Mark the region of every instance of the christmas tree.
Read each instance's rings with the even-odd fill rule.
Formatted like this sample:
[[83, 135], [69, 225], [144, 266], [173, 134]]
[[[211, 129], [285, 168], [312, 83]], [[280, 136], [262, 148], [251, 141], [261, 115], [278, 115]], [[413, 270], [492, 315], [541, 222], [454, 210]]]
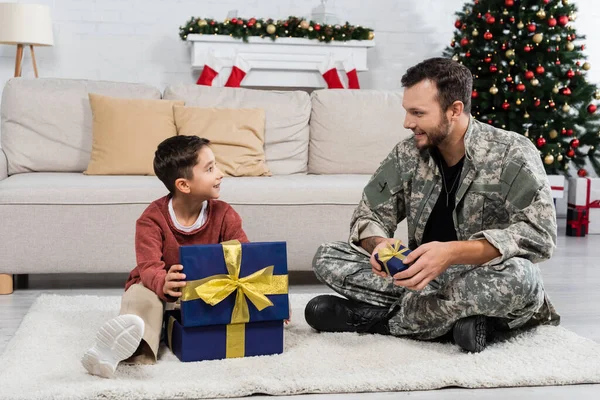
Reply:
[[443, 54], [467, 66], [473, 72], [472, 114], [477, 119], [497, 127], [521, 133], [528, 137], [539, 150], [548, 174], [567, 173], [571, 164], [577, 167], [579, 176], [587, 176], [586, 163], [587, 159], [600, 176], [600, 112], [596, 113], [595, 100], [600, 100], [600, 94], [595, 85], [586, 81], [586, 72], [592, 67], [585, 60], [583, 40], [585, 36], [577, 34], [573, 26], [578, 8], [568, 0], [476, 0], [467, 3], [457, 15], [454, 38]]

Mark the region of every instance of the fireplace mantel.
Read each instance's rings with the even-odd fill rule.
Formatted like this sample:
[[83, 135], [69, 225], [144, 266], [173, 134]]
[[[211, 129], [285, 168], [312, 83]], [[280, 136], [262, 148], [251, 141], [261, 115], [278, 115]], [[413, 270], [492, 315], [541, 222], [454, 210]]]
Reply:
[[209, 35], [191, 34], [186, 38], [192, 45], [192, 68], [200, 70], [204, 67], [206, 55], [212, 51], [215, 56], [222, 64], [223, 68], [213, 83], [216, 86], [223, 86], [229, 75], [236, 55], [243, 57], [250, 64], [250, 70], [242, 82], [242, 86], [259, 87], [287, 87], [320, 88], [327, 86], [319, 71], [318, 67], [332, 56], [340, 73], [340, 78], [345, 79], [345, 72], [343, 68], [343, 61], [352, 59], [358, 72], [367, 71], [367, 50], [375, 45], [375, 41], [354, 41], [325, 43], [303, 38], [278, 38], [275, 42], [269, 38], [250, 37], [247, 44], [241, 40], [222, 35]]

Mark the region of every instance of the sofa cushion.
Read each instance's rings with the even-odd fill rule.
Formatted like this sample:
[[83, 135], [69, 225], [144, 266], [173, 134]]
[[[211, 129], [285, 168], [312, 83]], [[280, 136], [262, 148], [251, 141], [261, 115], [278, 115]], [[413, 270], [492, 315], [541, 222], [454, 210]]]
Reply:
[[[26, 173], [11, 176], [0, 182], [0, 204], [127, 204], [148, 203], [167, 194], [166, 188], [156, 177], [146, 176], [89, 176], [78, 173]], [[371, 176], [365, 175], [310, 175], [297, 174], [266, 177], [246, 177], [224, 178], [221, 188], [221, 199], [231, 204], [298, 205], [331, 204], [356, 206], [361, 198], [362, 191]]]
[[187, 106], [233, 108], [263, 108], [266, 113], [265, 144], [266, 161], [272, 173], [276, 175], [305, 173], [307, 169], [308, 157], [309, 123], [311, 105], [309, 96], [306, 92], [296, 91], [268, 91], [237, 88], [212, 87], [199, 85], [180, 84], [166, 87], [163, 98], [172, 100], [176, 99], [184, 100]]
[[402, 93], [370, 90], [319, 90], [312, 93], [312, 110], [310, 126], [310, 140], [308, 172], [316, 174], [373, 174], [383, 160], [398, 142], [412, 133], [403, 128], [405, 112], [402, 106]]
[[90, 93], [89, 97], [93, 115], [93, 137], [92, 150], [88, 166], [84, 173], [88, 175], [154, 175], [153, 162], [155, 152], [158, 145], [164, 140], [177, 134], [173, 109], [175, 105], [183, 105], [183, 101], [172, 101], [149, 99], [125, 99], [99, 95]]
[[0, 115], [1, 119], [1, 143], [7, 157], [9, 174], [38, 171], [81, 172], [87, 167], [92, 147], [92, 114], [88, 97], [90, 92], [114, 97], [160, 99], [161, 95], [159, 90], [151, 86], [139, 84], [96, 81], [59, 79], [33, 79], [17, 78], [9, 80], [3, 91]]
[[265, 160], [264, 145], [265, 113], [263, 109], [223, 109], [217, 108], [183, 107], [178, 106], [174, 108], [175, 122], [178, 135], [196, 135], [210, 140], [210, 146], [214, 153], [218, 167], [227, 176], [270, 176], [271, 174]]

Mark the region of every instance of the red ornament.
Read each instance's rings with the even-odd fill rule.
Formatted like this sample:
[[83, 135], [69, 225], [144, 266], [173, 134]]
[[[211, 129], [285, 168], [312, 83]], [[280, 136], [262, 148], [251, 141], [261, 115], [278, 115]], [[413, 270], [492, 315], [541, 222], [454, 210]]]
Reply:
[[569, 149], [566, 154], [568, 157], [573, 158], [575, 155], [575, 151], [573, 149]]
[[491, 57], [488, 57], [484, 58], [484, 60], [486, 63], [490, 63], [492, 60], [492, 58]]
[[534, 105], [535, 107], [539, 107], [541, 105], [541, 101], [542, 100], [539, 99], [535, 100]]
[[491, 64], [493, 65], [490, 65], [489, 70], [491, 73], [495, 73], [498, 72], [498, 68], [495, 64]]
[[581, 142], [577, 139], [573, 139], [572, 141], [571, 139], [570, 146], [574, 149], [575, 149], [579, 147], [580, 143]]
[[534, 77], [534, 73], [531, 71], [526, 71], [524, 75], [525, 79], [530, 80], [532, 80]]
[[506, 82], [508, 83], [512, 83], [513, 81], [512, 75], [511, 77], [510, 75], [506, 77]]
[[557, 25], [557, 21], [556, 18], [552, 17], [548, 19], [548, 25], [551, 27], [555, 27]]
[[456, 25], [454, 26], [458, 29], [460, 29], [462, 25], [462, 22], [459, 20], [456, 20], [454, 25]]
[[285, 27], [288, 27], [289, 23], [288, 25], [288, 22], [286, 22], [282, 25]]
[[232, 18], [231, 21], [232, 24], [237, 24], [237, 18]]
[[581, 48], [582, 51], [585, 50], [585, 45], [582, 45]]
[[568, 129], [566, 133], [567, 133], [567, 136], [573, 136], [574, 132], [573, 129]]
[[493, 124], [493, 122], [490, 118], [490, 120], [488, 120], [488, 124], [491, 124], [489, 125]]
[[514, 4], [514, 0], [505, 0], [505, 6], [508, 7], [512, 7]]
[[568, 16], [564, 15], [560, 16], [559, 16], [558, 20], [558, 24], [563, 27], [567, 25], [569, 22], [569, 20]]
[[240, 20], [237, 21], [238, 26], [239, 25], [243, 25], [244, 23], [244, 21], [240, 19]]
[[576, 64], [576, 66], [580, 67], [579, 66], [581, 65], [579, 61], [577, 61]]
[[450, 44], [451, 47], [455, 47], [456, 42], [454, 41], [456, 40], [452, 40]]
[[255, 23], [250, 21], [247, 23], [247, 25], [250, 29], [251, 28], [255, 25]]
[[562, 94], [566, 96], [570, 96], [572, 93], [570, 89], [571, 88], [565, 87], [562, 92]]
[[551, 0], [543, 0], [544, 2], [544, 4], [546, 4], [550, 3]]
[[537, 140], [537, 144], [538, 148], [542, 148], [546, 143], [546, 139], [543, 137], [539, 137]]
[[[469, 44], [469, 40], [466, 38], [462, 38], [460, 42], [461, 46], [465, 47], [466, 46]], [[316, 27], [315, 25], [315, 29], [316, 31]]]
[[490, 24], [494, 24], [496, 20], [495, 21], [495, 17], [491, 16], [489, 16], [486, 20], [487, 23]]
[[526, 88], [524, 84], [521, 83], [516, 86], [516, 88], [517, 90], [522, 92], [525, 91]]
[[507, 48], [507, 44], [508, 43], [504, 42], [501, 47], [502, 50], [506, 50]]
[[254, 24], [255, 22], [256, 24], [257, 19], [256, 21], [256, 17], [255, 19], [254, 17], [250, 19], [249, 22]]
[[536, 24], [534, 23], [530, 23], [532, 24], [529, 24], [527, 28], [528, 28], [528, 31], [533, 33], [534, 32], [536, 31]]
[[590, 104], [587, 108], [588, 113], [592, 114], [596, 112], [597, 108], [597, 106], [593, 104]]
[[486, 19], [486, 20], [493, 15], [489, 12], [488, 12], [484, 15]]
[[551, 100], [549, 103], [549, 106], [552, 108], [556, 107], [555, 106], [555, 102]]
[[539, 65], [536, 69], [536, 73], [539, 75], [540, 75], [544, 74], [545, 70], [543, 66]]
[[575, 75], [574, 71], [571, 69], [566, 73], [566, 77], [570, 79], [572, 79]]
[[467, 58], [471, 57], [471, 52], [469, 51], [467, 51], [465, 55]]
[[561, 63], [559, 59], [557, 59], [555, 63], [557, 65], [561, 65]]
[[215, 21], [211, 21], [210, 24], [212, 26], [216, 25], [215, 24]]
[[567, 134], [567, 129], [563, 127], [561, 133], [562, 135], [566, 136]]
[[321, 30], [321, 26], [319, 24], [315, 24], [314, 29], [315, 31], [319, 31]]
[[482, 18], [482, 14], [480, 13], [478, 13], [477, 18], [481, 19]]
[[579, 169], [577, 173], [579, 177], [583, 177], [582, 178], [587, 176], [587, 170], [582, 168], [580, 169]]
[[475, 90], [473, 90], [472, 93], [472, 98], [475, 99], [479, 97], [479, 93]]
[[491, 40], [493, 37], [492, 33], [488, 31], [484, 35], [484, 39], [487, 40]]
[[504, 110], [508, 110], [510, 107], [510, 102], [509, 104], [506, 100], [502, 105], [502, 107]]
[[525, 44], [524, 51], [526, 52], [530, 52], [534, 49], [528, 44], [526, 46]]
[[515, 23], [516, 20], [514, 16], [511, 16], [509, 19], [509, 20], [511, 23]]

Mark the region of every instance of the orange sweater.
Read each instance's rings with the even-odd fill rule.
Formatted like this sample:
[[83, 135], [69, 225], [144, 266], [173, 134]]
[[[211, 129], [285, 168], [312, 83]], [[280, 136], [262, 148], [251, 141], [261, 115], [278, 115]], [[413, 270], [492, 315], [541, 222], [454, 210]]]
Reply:
[[236, 239], [243, 243], [248, 241], [242, 226], [242, 219], [233, 208], [225, 202], [217, 200], [209, 200], [207, 207], [207, 219], [203, 226], [189, 233], [178, 230], [173, 224], [168, 209], [170, 194], [151, 203], [136, 222], [135, 248], [137, 265], [131, 272], [126, 283], [126, 290], [132, 285], [140, 282], [146, 287], [152, 290], [164, 301], [176, 301], [171, 296], [167, 296], [162, 292], [166, 274], [171, 266], [179, 263], [179, 247], [183, 245], [210, 244], [217, 244], [221, 242]]

